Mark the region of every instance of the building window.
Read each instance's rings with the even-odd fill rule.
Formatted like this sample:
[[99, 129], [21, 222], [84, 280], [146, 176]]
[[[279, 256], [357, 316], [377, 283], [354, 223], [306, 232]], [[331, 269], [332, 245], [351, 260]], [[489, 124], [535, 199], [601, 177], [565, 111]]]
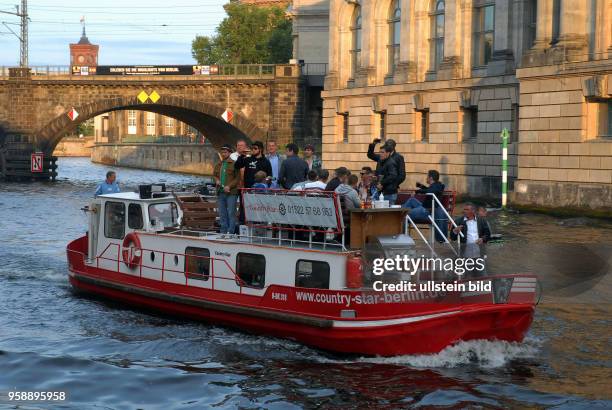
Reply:
[[512, 104], [511, 107], [511, 119], [512, 129], [510, 133], [510, 143], [514, 142], [518, 142], [519, 134], [519, 104]]
[[131, 229], [143, 229], [143, 219], [142, 208], [140, 204], [131, 203], [128, 207], [128, 227]]
[[137, 132], [137, 114], [135, 110], [128, 110], [127, 115], [127, 123], [128, 127], [127, 132], [130, 135], [135, 135]]
[[471, 106], [471, 107], [463, 109], [463, 141], [468, 142], [474, 142], [477, 140], [478, 124], [478, 106]]
[[236, 272], [239, 278], [244, 282], [243, 285], [258, 288], [263, 288], [265, 283], [265, 257], [259, 254], [241, 253], [237, 253]]
[[178, 212], [177, 207], [175, 203], [159, 203], [157, 204], [151, 204], [148, 209], [149, 213], [149, 218], [151, 221], [156, 220], [156, 224], [158, 227], [161, 223], [165, 227], [171, 227], [176, 225], [178, 221]]
[[361, 47], [362, 49], [362, 26], [361, 7], [357, 5], [354, 10], [351, 27], [352, 45], [350, 53], [351, 53], [351, 79], [354, 79], [357, 71], [360, 65]]
[[605, 102], [599, 103], [598, 118], [599, 129], [598, 133], [600, 137], [611, 138], [612, 136], [612, 100]]
[[340, 114], [341, 118], [342, 136], [342, 142], [347, 143], [349, 142], [349, 112]]
[[383, 111], [379, 112], [379, 138], [384, 141], [386, 138], [386, 111]]
[[526, 6], [525, 15], [525, 32], [526, 38], [525, 43], [526, 49], [533, 47], [536, 39], [537, 33], [537, 4], [538, 0], [530, 0]]
[[391, 3], [391, 7], [389, 13], [389, 18], [388, 22], [389, 28], [388, 61], [388, 68], [389, 76], [393, 74], [399, 62], [400, 54], [400, 45], [401, 23], [401, 13], [400, 0], [393, 0]]
[[155, 118], [156, 114], [151, 112], [146, 112], [146, 135], [156, 135], [156, 123]]
[[105, 207], [105, 237], [112, 239], [123, 239], [125, 232], [125, 207], [124, 203], [118, 202], [106, 202]]
[[204, 248], [190, 247], [185, 248], [185, 273], [188, 278], [206, 281], [209, 279], [210, 273], [210, 251]]
[[416, 120], [415, 124], [416, 128], [416, 133], [417, 141], [428, 142], [429, 140], [429, 109], [425, 109], [421, 110], [416, 110]]
[[169, 117], [165, 117], [165, 125], [166, 131], [164, 132], [168, 135], [174, 135], [174, 130], [175, 122], [174, 118]]
[[430, 69], [434, 71], [438, 69], [444, 58], [444, 36], [445, 32], [444, 28], [445, 18], [444, 14], [445, 8], [445, 4], [444, 0], [439, 0], [435, 2], [435, 6], [432, 13], [430, 14], [431, 18], [431, 31], [430, 44], [431, 48], [430, 53]]
[[298, 260], [296, 264], [295, 285], [297, 287], [325, 289], [329, 289], [330, 268], [327, 262], [304, 260]]
[[552, 9], [552, 33], [551, 46], [557, 43], [559, 39], [560, 31], [561, 9], [561, 0], [553, 0]]
[[486, 5], [475, 8], [475, 28], [474, 39], [475, 43], [474, 48], [474, 66], [483, 66], [489, 63], [492, 56], [494, 40], [494, 23], [495, 5]]

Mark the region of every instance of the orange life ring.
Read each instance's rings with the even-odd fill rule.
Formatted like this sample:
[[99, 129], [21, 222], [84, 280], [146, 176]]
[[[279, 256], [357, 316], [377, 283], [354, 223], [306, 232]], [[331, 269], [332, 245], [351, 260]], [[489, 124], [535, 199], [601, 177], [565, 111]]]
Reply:
[[[126, 235], [123, 241], [123, 246], [122, 255], [123, 261], [128, 268], [134, 269], [140, 265], [142, 253], [141, 248], [141, 243], [139, 238], [137, 234], [133, 232]], [[133, 252], [132, 249], [137, 249], [139, 252]]]

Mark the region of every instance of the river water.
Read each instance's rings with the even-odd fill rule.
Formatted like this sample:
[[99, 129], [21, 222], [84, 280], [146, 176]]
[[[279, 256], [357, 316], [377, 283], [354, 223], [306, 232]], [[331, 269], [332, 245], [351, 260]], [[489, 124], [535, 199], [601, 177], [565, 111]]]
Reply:
[[[490, 218], [495, 231], [504, 234], [504, 241], [488, 245], [489, 269], [501, 272], [533, 271], [539, 275], [543, 285], [542, 299], [527, 339], [521, 344], [478, 341], [458, 344], [436, 355], [386, 358], [339, 357], [284, 340], [247, 334], [206, 324], [161, 316], [73, 294], [67, 280], [66, 243], [84, 233], [88, 223], [79, 208], [86, 204], [107, 169], [83, 159], [59, 159], [59, 180], [55, 183], [0, 183], [0, 396], [0, 408], [16, 408], [5, 398], [8, 391], [64, 391], [69, 399], [59, 405], [29, 403], [18, 408], [108, 409], [295, 408], [413, 408], [542, 408], [573, 409], [612, 408], [611, 302], [612, 224], [585, 218], [561, 219], [539, 215], [491, 211]], [[201, 183], [198, 177], [141, 170], [117, 169], [124, 191], [141, 183], [164, 182], [173, 187], [193, 187]]]

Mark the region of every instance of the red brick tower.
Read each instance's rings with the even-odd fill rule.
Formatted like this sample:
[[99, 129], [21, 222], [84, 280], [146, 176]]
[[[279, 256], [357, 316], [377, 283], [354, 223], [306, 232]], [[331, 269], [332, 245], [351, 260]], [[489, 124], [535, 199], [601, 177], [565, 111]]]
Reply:
[[86, 35], [85, 26], [83, 23], [83, 29], [82, 36], [77, 44], [70, 44], [71, 66], [83, 66], [94, 67], [98, 65], [98, 56], [99, 46], [97, 45], [91, 44]]

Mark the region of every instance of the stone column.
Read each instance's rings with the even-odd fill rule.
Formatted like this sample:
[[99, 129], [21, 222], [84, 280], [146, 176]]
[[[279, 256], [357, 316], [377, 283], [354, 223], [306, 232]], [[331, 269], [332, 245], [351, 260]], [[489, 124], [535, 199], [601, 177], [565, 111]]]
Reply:
[[340, 42], [344, 35], [342, 27], [339, 26], [339, 22], [336, 10], [339, 8], [335, 0], [331, 0], [329, 3], [330, 7], [329, 8], [330, 13], [329, 20], [328, 55], [328, 71], [325, 80], [325, 89], [336, 89], [339, 85], [340, 76], [339, 69], [340, 53], [343, 52], [343, 47], [340, 46]]
[[401, 20], [400, 47], [400, 60], [396, 68], [395, 79], [395, 83], [414, 82], [416, 79], [416, 70], [415, 55], [414, 51], [416, 47], [415, 39], [417, 24], [416, 20], [413, 18], [414, 14], [414, 6], [412, 2], [408, 0], [401, 0], [402, 15]]
[[354, 80], [357, 87], [361, 87], [374, 84], [376, 77], [376, 55], [377, 37], [380, 27], [380, 23], [375, 21], [374, 4], [371, 2], [362, 2], [361, 11], [362, 22], [361, 27], [362, 38], [360, 67], [357, 68]]
[[563, 55], [563, 61], [580, 61], [588, 59], [588, 54], [587, 21], [586, 17], [587, 11], [587, 3], [583, 0], [561, 0], [561, 11], [559, 40], [554, 48], [560, 49]]
[[444, 44], [444, 58], [438, 70], [437, 79], [439, 80], [459, 78], [461, 74], [462, 63], [461, 62], [460, 51], [462, 47], [461, 30], [460, 30], [462, 18], [461, 13], [461, 8], [458, 0], [448, 0], [445, 4], [445, 21]]
[[536, 38], [532, 49], [542, 50], [549, 47], [552, 37], [552, 0], [537, 0], [537, 13], [536, 34]]

